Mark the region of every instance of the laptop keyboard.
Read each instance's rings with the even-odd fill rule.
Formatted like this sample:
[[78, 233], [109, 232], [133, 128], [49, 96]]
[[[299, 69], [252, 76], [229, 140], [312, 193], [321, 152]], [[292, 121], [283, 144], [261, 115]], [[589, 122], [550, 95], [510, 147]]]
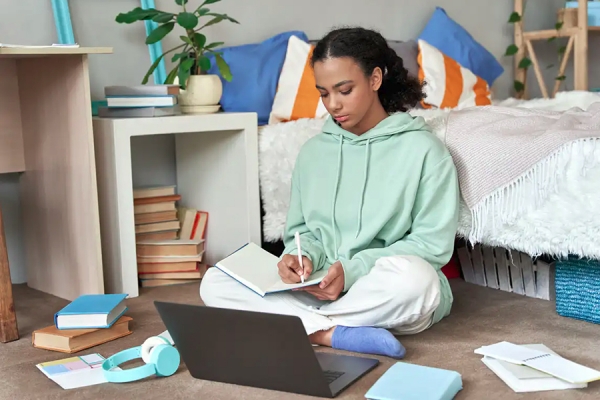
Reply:
[[344, 374], [345, 373], [340, 371], [324, 370], [323, 372], [326, 380], [328, 384], [332, 383], [334, 381]]

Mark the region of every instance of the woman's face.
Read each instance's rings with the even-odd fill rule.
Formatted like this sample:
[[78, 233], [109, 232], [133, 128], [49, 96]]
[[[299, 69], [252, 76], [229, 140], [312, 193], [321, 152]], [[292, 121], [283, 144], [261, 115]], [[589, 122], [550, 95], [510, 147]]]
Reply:
[[377, 92], [381, 83], [381, 71], [377, 67], [370, 77], [366, 77], [359, 65], [352, 59], [348, 57], [330, 58], [315, 63], [313, 68], [316, 86], [321, 95], [324, 106], [334, 119], [346, 130], [352, 132], [361, 122], [378, 100]]

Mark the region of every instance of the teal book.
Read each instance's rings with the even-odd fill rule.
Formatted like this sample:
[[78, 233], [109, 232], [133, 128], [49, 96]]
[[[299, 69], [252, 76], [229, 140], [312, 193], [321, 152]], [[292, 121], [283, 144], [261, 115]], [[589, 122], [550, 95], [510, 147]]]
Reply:
[[462, 377], [458, 372], [430, 367], [401, 362], [397, 362], [384, 373], [369, 390], [364, 397], [370, 400], [452, 400], [462, 388]]
[[103, 328], [109, 328], [113, 325], [115, 321], [123, 315], [127, 309], [125, 301], [127, 294], [94, 294], [90, 295], [81, 295], [55, 314], [54, 318], [56, 329], [80, 329]]

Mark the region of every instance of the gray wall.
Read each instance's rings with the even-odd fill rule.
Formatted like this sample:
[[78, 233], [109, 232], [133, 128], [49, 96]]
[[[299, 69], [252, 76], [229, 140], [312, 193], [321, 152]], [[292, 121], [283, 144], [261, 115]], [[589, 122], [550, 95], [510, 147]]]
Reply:
[[[318, 38], [335, 25], [359, 25], [378, 29], [386, 38], [399, 40], [416, 38], [436, 6], [441, 6], [499, 59], [506, 69], [493, 88], [496, 98], [505, 98], [510, 95], [512, 86], [512, 59], [503, 57], [504, 50], [512, 41], [513, 32], [507, 21], [512, 9], [512, 0], [423, 0], [419, 3], [412, 0], [373, 0], [369, 2], [358, 0], [225, 0], [213, 6], [213, 10], [227, 13], [241, 22], [240, 26], [224, 22], [208, 29], [207, 33], [211, 41], [225, 41], [227, 46], [259, 41], [285, 30], [304, 30], [311, 39]], [[114, 22], [116, 15], [139, 5], [137, 0], [71, 0], [71, 12], [76, 39], [82, 46], [112, 46], [115, 54], [90, 56], [91, 93], [94, 99], [102, 99], [104, 86], [116, 84], [138, 84], [150, 64], [147, 48], [143, 43], [145, 33], [143, 24], [121, 25]], [[0, 26], [0, 43], [49, 44], [57, 41], [50, 0], [0, 0], [2, 22]], [[173, 141], [169, 136], [154, 138], [145, 138], [134, 145], [134, 184], [175, 184]], [[20, 283], [25, 282], [24, 260], [18, 194], [18, 175], [0, 175], [0, 203], [4, 211], [5, 225], [13, 282]], [[556, 11], [563, 2], [558, 0], [529, 0], [526, 29], [547, 29], [553, 27]], [[600, 58], [592, 49], [598, 46], [600, 35], [590, 40], [590, 86], [600, 87], [600, 73], [594, 69]], [[545, 65], [554, 62], [556, 56], [550, 44], [535, 44]], [[175, 11], [176, 7], [174, 0], [156, 0], [157, 8]], [[177, 43], [178, 35], [164, 39], [163, 50], [168, 49]], [[531, 89], [531, 96], [537, 96], [540, 92], [535, 85]], [[568, 71], [568, 88], [572, 88], [570, 71]], [[200, 3], [190, 0], [191, 5]]]

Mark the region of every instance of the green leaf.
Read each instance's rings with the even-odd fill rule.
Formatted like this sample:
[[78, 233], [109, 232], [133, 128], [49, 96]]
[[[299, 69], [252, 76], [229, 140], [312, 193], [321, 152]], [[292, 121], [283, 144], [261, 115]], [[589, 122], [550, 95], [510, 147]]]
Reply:
[[119, 13], [115, 19], [117, 23], [124, 23], [129, 24], [133, 23], [137, 21], [148, 20], [153, 18], [157, 15], [161, 13], [161, 12], [153, 8], [151, 9], [142, 9], [141, 7], [137, 7], [132, 10], [126, 13]]
[[188, 79], [191, 74], [191, 73], [190, 69], [193, 64], [193, 60], [191, 59], [187, 59], [184, 61], [187, 61], [186, 66], [191, 60], [191, 65], [187, 68], [185, 68], [185, 66], [182, 61], [179, 65], [178, 72], [179, 82], [180, 86], [184, 89], [186, 88], [187, 82]]
[[204, 46], [205, 50], [209, 50], [220, 46], [224, 44], [224, 42], [214, 42]]
[[200, 56], [198, 60], [198, 64], [200, 68], [201, 71], [207, 72], [212, 67], [211, 62], [209, 58], [205, 56]]
[[178, 24], [187, 30], [187, 29], [191, 30], [195, 28], [197, 26], [198, 22], [198, 18], [195, 14], [188, 12], [183, 12], [179, 14], [178, 13], [177, 20]]
[[521, 82], [517, 80], [515, 80], [513, 85], [516, 92], [521, 92], [525, 89], [525, 85]]
[[563, 81], [567, 78], [566, 77], [565, 75], [562, 75], [555, 78], [558, 81]]
[[176, 4], [178, 5], [182, 5], [187, 4], [188, 0], [175, 0]]
[[220, 72], [222, 77], [226, 80], [230, 82], [232, 79], [232, 77], [230, 69], [228, 65], [222, 57], [220, 53], [214, 53], [217, 66]]
[[142, 84], [146, 84], [147, 83], [150, 76], [154, 71], [157, 67], [160, 62], [164, 57], [166, 53], [164, 53], [156, 59], [153, 63], [149, 69], [146, 73], [142, 81]]
[[178, 67], [174, 67], [169, 73], [165, 80], [164, 84], [173, 84], [178, 72]]
[[527, 57], [524, 57], [519, 63], [518, 68], [526, 69], [532, 65], [532, 61]]
[[164, 23], [168, 22], [172, 20], [174, 16], [174, 14], [170, 13], [161, 13], [152, 18], [152, 20], [158, 23]]
[[511, 56], [515, 54], [519, 51], [519, 48], [514, 44], [512, 44], [508, 46], [505, 53], [505, 56]]
[[194, 41], [196, 45], [196, 48], [201, 49], [203, 48], [206, 43], [206, 36], [200, 33], [196, 32], [194, 35]]
[[216, 18], [214, 18], [206, 24], [205, 23], [204, 27], [216, 24], [217, 23], [223, 21], [221, 20], [226, 20], [239, 24], [239, 22], [226, 14], [210, 13], [205, 14]]
[[182, 59], [182, 60], [180, 64], [180, 69], [190, 71], [193, 66], [194, 66], [195, 60], [191, 58]]
[[180, 39], [189, 45], [193, 47], [194, 45], [191, 39], [187, 36], [182, 35], [181, 37], [180, 35]]
[[546, 69], [550, 69], [554, 67], [554, 64], [549, 64], [546, 68]]
[[188, 56], [188, 52], [184, 51], [185, 52], [178, 53], [173, 56], [171, 60], [174, 63], [178, 61], [180, 59]]
[[199, 17], [203, 16], [209, 13], [211, 9], [199, 7], [198, 8], [195, 12]]
[[561, 22], [557, 22], [555, 25], [555, 29], [557, 30], [561, 30], [562, 26], [563, 28], [564, 22], [560, 21]]
[[513, 23], [520, 22], [521, 20], [521, 16], [516, 11], [512, 13], [511, 14], [508, 21], [509, 23]]
[[547, 39], [548, 42], [552, 42], [556, 40], [558, 38], [556, 37], [551, 37]]
[[152, 44], [158, 42], [164, 38], [167, 34], [171, 32], [174, 27], [175, 23], [174, 22], [170, 22], [159, 26], [150, 33], [146, 39], [145, 44]]
[[560, 48], [559, 46], [558, 53], [560, 54], [564, 54], [566, 50], [566, 46], [561, 46]]

